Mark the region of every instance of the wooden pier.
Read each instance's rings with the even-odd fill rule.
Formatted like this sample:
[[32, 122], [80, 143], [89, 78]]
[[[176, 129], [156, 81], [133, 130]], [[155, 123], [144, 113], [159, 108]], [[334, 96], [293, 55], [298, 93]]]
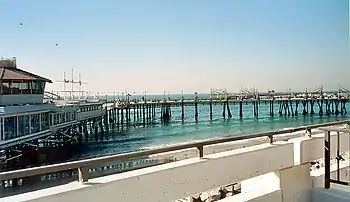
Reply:
[[[191, 100], [169, 101], [164, 100], [160, 101], [129, 102], [115, 102], [106, 104], [106, 108], [109, 124], [119, 127], [120, 126], [135, 124], [139, 124], [144, 125], [153, 123], [153, 121], [158, 119], [162, 123], [167, 123], [171, 122], [172, 113], [172, 109], [177, 108], [181, 108], [181, 118], [184, 122], [185, 112], [185, 107], [193, 107], [194, 120], [198, 122], [198, 105], [208, 106], [208, 120], [213, 119], [213, 105], [222, 105], [222, 119], [229, 119], [233, 117], [231, 110], [235, 106], [238, 112], [237, 116], [241, 119], [244, 119], [243, 106], [246, 105], [250, 105], [253, 112], [254, 117], [259, 117], [260, 113], [259, 111], [260, 107], [265, 107], [269, 108], [268, 116], [274, 116], [278, 115], [283, 116], [289, 116], [308, 115], [312, 116], [317, 115], [321, 116], [342, 115], [347, 115], [346, 103], [350, 100], [344, 96], [341, 98], [312, 98], [304, 99], [300, 98], [284, 99], [255, 99], [235, 100], [225, 99], [219, 100], [215, 99], [201, 100], [197, 99]], [[278, 110], [276, 112], [276, 105], [278, 106]], [[300, 108], [300, 105], [303, 109], [299, 112]]]

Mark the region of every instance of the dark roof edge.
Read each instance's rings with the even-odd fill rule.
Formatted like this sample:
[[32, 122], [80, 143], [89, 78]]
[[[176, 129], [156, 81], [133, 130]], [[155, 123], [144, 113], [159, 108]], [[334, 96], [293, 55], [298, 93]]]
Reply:
[[52, 80], [42, 77], [33, 73], [31, 73], [22, 69], [16, 68], [15, 69], [16, 71], [20, 71], [21, 72], [29, 75], [33, 77], [35, 77], [39, 80], [44, 81], [48, 83], [53, 83]]
[[35, 74], [29, 72], [21, 69], [17, 69], [19, 70], [30, 75], [34, 77], [38, 77], [37, 78], [48, 83], [53, 83], [52, 80], [45, 78]]

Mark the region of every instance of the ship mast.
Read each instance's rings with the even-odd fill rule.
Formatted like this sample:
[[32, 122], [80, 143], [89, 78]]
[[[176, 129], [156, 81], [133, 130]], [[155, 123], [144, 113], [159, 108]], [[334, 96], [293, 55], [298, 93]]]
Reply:
[[[86, 82], [82, 82], [81, 79], [81, 75], [79, 72], [79, 80], [77, 81], [74, 80], [74, 70], [72, 67], [72, 71], [71, 80], [66, 79], [66, 72], [64, 72], [64, 77], [63, 81], [57, 81], [55, 82], [60, 82], [64, 84], [63, 89], [64, 87], [63, 91], [57, 91], [59, 92], [63, 92], [65, 96], [67, 92], [68, 94], [69, 92], [69, 98], [67, 99], [74, 99], [74, 93], [78, 93], [78, 99], [80, 99], [84, 96], [82, 96], [81, 86], [82, 84], [86, 84]], [[70, 83], [71, 85], [71, 90], [66, 91], [66, 83]], [[79, 85], [79, 87], [78, 91], [75, 91], [74, 89], [74, 85], [77, 84]], [[66, 99], [66, 96], [63, 97]]]
[[72, 78], [71, 83], [71, 94], [70, 92], [71, 96], [70, 95], [71, 99], [74, 99], [74, 93], [73, 95], [74, 87], [74, 72], [73, 67], [71, 73]]

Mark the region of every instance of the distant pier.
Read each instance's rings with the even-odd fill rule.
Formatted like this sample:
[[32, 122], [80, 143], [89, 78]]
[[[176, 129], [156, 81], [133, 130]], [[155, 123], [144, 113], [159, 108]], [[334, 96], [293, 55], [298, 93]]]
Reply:
[[[185, 107], [193, 106], [194, 116], [194, 120], [198, 122], [198, 105], [203, 105], [208, 106], [208, 120], [213, 120], [213, 105], [222, 105], [222, 118], [227, 119], [232, 118], [232, 107], [236, 107], [238, 112], [237, 116], [242, 119], [244, 118], [243, 107], [245, 105], [250, 105], [254, 116], [258, 118], [261, 113], [258, 108], [262, 107], [269, 108], [268, 116], [274, 116], [278, 115], [283, 116], [288, 116], [309, 115], [313, 116], [318, 115], [320, 116], [343, 115], [347, 114], [346, 104], [350, 99], [347, 97], [326, 98], [322, 97], [319, 98], [282, 98], [278, 99], [272, 98], [230, 100], [232, 99], [216, 99], [200, 100], [198, 99], [190, 100], [168, 101], [164, 99], [162, 101], [126, 102], [115, 102], [106, 104], [106, 108], [108, 119], [112, 125], [120, 126], [129, 125], [134, 123], [143, 125], [150, 124], [155, 118], [160, 119], [161, 123], [167, 123], [171, 122], [172, 113], [172, 109], [177, 108], [181, 108], [181, 118], [184, 122], [185, 112]], [[301, 112], [299, 106], [303, 107], [302, 108]], [[278, 109], [276, 111], [276, 105]]]

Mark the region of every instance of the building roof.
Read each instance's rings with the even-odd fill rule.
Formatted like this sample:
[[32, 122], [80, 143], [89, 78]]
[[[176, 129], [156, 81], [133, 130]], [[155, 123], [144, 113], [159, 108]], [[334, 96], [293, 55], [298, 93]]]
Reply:
[[51, 83], [53, 82], [51, 80], [37, 75], [20, 69], [13, 67], [0, 67], [0, 79], [3, 80], [18, 80], [37, 81], [42, 81], [46, 82]]

